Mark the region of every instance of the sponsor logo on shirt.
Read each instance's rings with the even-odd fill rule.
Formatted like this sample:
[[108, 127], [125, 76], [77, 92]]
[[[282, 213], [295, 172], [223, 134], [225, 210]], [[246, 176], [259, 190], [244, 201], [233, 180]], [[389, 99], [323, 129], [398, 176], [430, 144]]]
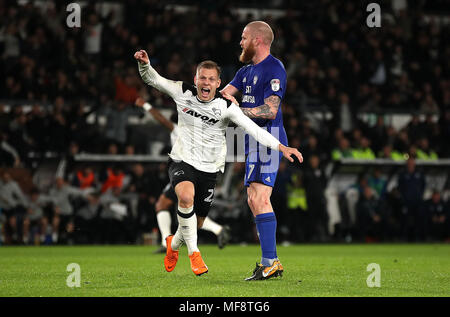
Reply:
[[217, 119], [211, 118], [205, 115], [200, 114], [193, 110], [186, 107], [182, 110], [185, 113], [190, 115], [196, 118], [200, 118], [203, 122], [209, 125], [213, 125], [219, 122], [219, 119]]
[[254, 104], [255, 102], [255, 97], [250, 95], [244, 95], [242, 99], [242, 102], [245, 102]]

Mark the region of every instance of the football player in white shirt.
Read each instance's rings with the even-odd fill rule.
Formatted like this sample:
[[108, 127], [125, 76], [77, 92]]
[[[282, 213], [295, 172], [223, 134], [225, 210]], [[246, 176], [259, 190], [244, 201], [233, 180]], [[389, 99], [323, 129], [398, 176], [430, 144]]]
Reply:
[[[166, 238], [171, 235], [172, 235], [171, 230], [172, 219], [169, 211], [177, 200], [177, 197], [173, 188], [169, 182], [160, 195], [155, 205], [156, 218], [161, 237], [161, 247], [156, 250], [155, 253], [166, 253]], [[159, 123], [167, 129], [170, 133], [171, 146], [173, 146], [178, 136], [178, 127], [177, 120], [170, 118], [170, 120], [163, 116], [158, 110], [148, 103], [143, 98], [139, 97], [135, 100], [135, 105], [149, 109], [148, 111], [154, 118]], [[213, 221], [210, 217], [206, 216], [203, 225], [200, 229], [214, 233], [217, 237], [218, 245], [220, 249], [224, 248], [231, 238], [231, 229], [228, 225], [223, 226]]]
[[170, 272], [174, 269], [178, 259], [178, 250], [183, 241], [186, 242], [192, 270], [197, 276], [207, 273], [208, 269], [202, 258], [197, 245], [197, 226], [201, 227], [212, 203], [216, 181], [217, 173], [224, 170], [226, 151], [226, 145], [225, 132], [230, 120], [242, 128], [256, 140], [267, 147], [281, 152], [290, 162], [294, 161], [292, 154], [302, 163], [303, 157], [297, 149], [284, 146], [271, 134], [258, 126], [249, 118], [243, 114], [236, 101], [232, 102], [224, 98], [216, 91], [220, 84], [220, 69], [216, 63], [211, 61], [204, 61], [198, 65], [194, 79], [195, 86], [179, 81], [172, 81], [162, 77], [151, 67], [148, 55], [143, 49], [135, 53], [134, 57], [138, 62], [140, 75], [147, 84], [169, 95], [176, 102], [178, 117], [179, 135], [169, 155], [169, 176], [178, 198], [178, 205], [177, 216], [179, 224], [176, 234], [166, 238], [167, 249], [164, 261], [166, 271]]

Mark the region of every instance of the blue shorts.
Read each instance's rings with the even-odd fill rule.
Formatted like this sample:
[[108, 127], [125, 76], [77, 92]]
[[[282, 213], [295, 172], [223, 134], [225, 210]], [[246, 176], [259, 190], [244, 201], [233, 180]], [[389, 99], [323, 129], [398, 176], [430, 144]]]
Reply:
[[274, 152], [270, 159], [265, 158], [261, 160], [262, 159], [255, 159], [255, 157], [249, 154], [246, 158], [246, 167], [245, 174], [244, 185], [248, 187], [250, 183], [255, 182], [264, 184], [273, 188], [275, 183], [280, 161], [283, 156], [281, 152]]

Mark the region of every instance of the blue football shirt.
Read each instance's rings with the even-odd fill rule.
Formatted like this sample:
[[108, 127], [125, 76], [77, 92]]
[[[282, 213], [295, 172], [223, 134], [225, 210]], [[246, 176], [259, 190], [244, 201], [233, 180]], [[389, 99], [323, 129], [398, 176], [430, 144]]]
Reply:
[[[286, 88], [286, 72], [284, 66], [281, 61], [269, 54], [263, 61], [255, 65], [251, 64], [240, 68], [233, 79], [230, 84], [243, 93], [241, 104], [241, 108], [251, 108], [260, 106], [264, 104], [264, 100], [272, 95], [277, 95], [282, 101]], [[283, 145], [287, 145], [287, 136], [283, 124], [281, 102], [275, 119], [251, 119], [261, 127], [265, 128], [277, 138]], [[253, 142], [249, 142], [248, 134], [245, 139], [245, 151], [246, 155], [253, 151], [258, 152], [259, 144]]]

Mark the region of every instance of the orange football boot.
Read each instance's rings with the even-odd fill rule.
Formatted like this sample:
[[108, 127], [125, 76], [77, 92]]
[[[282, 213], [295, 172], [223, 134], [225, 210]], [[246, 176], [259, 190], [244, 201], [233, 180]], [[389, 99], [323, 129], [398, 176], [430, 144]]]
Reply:
[[192, 271], [198, 276], [208, 272], [208, 269], [201, 256], [200, 252], [193, 252], [193, 254], [191, 255], [189, 255], [191, 266]]
[[167, 272], [169, 272], [173, 271], [177, 263], [178, 259], [179, 251], [177, 250], [173, 250], [171, 246], [171, 243], [174, 236], [172, 235], [171, 235], [166, 238], [166, 243], [167, 247], [166, 251], [166, 255], [164, 259], [164, 265]]

